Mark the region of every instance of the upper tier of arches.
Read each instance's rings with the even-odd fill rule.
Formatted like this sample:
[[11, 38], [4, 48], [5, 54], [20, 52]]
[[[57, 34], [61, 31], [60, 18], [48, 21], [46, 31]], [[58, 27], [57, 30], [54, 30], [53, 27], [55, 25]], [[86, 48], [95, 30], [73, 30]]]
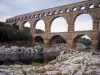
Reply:
[[100, 0], [87, 0], [89, 1], [78, 2], [80, 3], [75, 3], [67, 5], [57, 7], [43, 10], [30, 13], [22, 15], [17, 16], [12, 18], [7, 19], [6, 22], [8, 23], [20, 21], [32, 19], [36, 18], [40, 18], [40, 19], [47, 16], [51, 16], [59, 14], [67, 13], [71, 12], [80, 11], [87, 10], [95, 8], [99, 8], [100, 6]]

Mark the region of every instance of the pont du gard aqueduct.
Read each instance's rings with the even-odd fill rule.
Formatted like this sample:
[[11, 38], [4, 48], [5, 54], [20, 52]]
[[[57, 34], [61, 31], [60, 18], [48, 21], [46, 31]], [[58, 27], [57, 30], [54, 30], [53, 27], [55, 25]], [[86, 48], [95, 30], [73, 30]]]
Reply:
[[[20, 15], [10, 18], [9, 17], [6, 21], [6, 23], [11, 25], [13, 26], [14, 24], [18, 24], [19, 26], [19, 30], [22, 31], [24, 30], [24, 24], [27, 22], [29, 22], [31, 26], [31, 32], [33, 37], [33, 41], [34, 43], [36, 42], [40, 42], [44, 43], [44, 48], [48, 49], [53, 39], [54, 41], [54, 38], [57, 42], [59, 40], [56, 40], [60, 38], [64, 40], [62, 41], [67, 44], [69, 48], [74, 49], [76, 48], [76, 44], [80, 37], [81, 37], [85, 35], [89, 36], [92, 41], [92, 46], [95, 50], [99, 50], [100, 44], [100, 0], [88, 0], [86, 1], [81, 2], [65, 5], [56, 7], [42, 10], [29, 13], [28, 13], [21, 15]], [[93, 21], [93, 26], [92, 30], [80, 31], [74, 31], [75, 27], [75, 21], [78, 16], [82, 14], [89, 14], [91, 17]], [[59, 18], [57, 17], [62, 17], [67, 21], [68, 25], [68, 32], [59, 32], [51, 33], [51, 23], [52, 23], [54, 19]], [[35, 32], [36, 30], [35, 28], [36, 24], [39, 20], [43, 20], [45, 24], [45, 33], [41, 33], [39, 34]]]

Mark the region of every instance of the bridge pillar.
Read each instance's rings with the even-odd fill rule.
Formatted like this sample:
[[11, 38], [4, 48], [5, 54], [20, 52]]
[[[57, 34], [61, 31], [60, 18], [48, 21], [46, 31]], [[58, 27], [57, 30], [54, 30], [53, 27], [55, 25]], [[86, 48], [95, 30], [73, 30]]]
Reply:
[[44, 39], [44, 50], [47, 50], [49, 47], [49, 40], [48, 39]]
[[69, 31], [73, 32], [74, 30], [74, 23], [73, 22], [69, 22], [68, 25], [68, 31]]
[[97, 50], [99, 41], [99, 31], [94, 31], [92, 35], [92, 46], [94, 50]]
[[18, 21], [18, 23], [17, 23], [19, 26], [19, 30], [22, 31], [23, 31], [24, 28], [22, 26], [23, 22], [22, 21]]
[[93, 17], [93, 30], [95, 31], [99, 30], [99, 19], [95, 17]]

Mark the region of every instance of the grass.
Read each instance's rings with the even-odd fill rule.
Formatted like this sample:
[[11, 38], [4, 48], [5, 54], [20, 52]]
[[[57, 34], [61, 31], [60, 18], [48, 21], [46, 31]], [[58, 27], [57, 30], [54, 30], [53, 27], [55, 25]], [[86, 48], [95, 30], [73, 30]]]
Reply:
[[22, 73], [25, 75], [27, 75], [27, 72], [26, 71], [22, 69]]
[[44, 63], [32, 62], [32, 66], [44, 66], [45, 64]]

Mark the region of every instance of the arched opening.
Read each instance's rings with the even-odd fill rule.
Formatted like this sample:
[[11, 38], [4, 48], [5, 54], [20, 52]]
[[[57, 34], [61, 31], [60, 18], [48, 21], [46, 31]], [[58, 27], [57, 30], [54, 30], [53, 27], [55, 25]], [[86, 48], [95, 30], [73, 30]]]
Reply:
[[51, 38], [49, 43], [53, 45], [53, 44], [62, 43], [66, 43], [66, 42], [60, 35], [56, 35]]
[[72, 44], [73, 49], [80, 50], [90, 51], [92, 48], [92, 42], [90, 38], [91, 37], [86, 36], [88, 35], [81, 34], [79, 35], [77, 35], [73, 40], [73, 46]]
[[19, 29], [19, 27], [18, 23], [15, 23], [11, 26], [14, 27], [12, 28]]
[[27, 33], [31, 33], [31, 26], [29, 22], [25, 21], [23, 24], [23, 28], [24, 30], [23, 31]]
[[74, 7], [72, 10], [75, 11], [78, 9]]
[[98, 6], [100, 7], [100, 2]]
[[44, 41], [42, 37], [41, 36], [37, 36], [34, 38], [34, 42], [40, 44], [44, 44]]
[[94, 8], [94, 5], [92, 4], [88, 7], [90, 8]]
[[81, 10], [84, 10], [86, 8], [83, 6], [82, 5]]
[[35, 26], [36, 30], [35, 32], [38, 33], [44, 33], [45, 31], [45, 24], [43, 20], [39, 20], [37, 21]]
[[50, 12], [48, 12], [48, 15], [52, 15], [52, 13]]
[[53, 20], [51, 24], [51, 32], [64, 32], [68, 31], [68, 25], [66, 21], [63, 17], [58, 17], [54, 19]]
[[66, 41], [63, 37], [59, 35], [56, 35], [52, 37], [51, 38], [49, 41], [49, 46], [51, 51], [54, 50], [52, 51], [57, 51], [66, 50], [67, 46], [66, 45]]
[[66, 9], [65, 12], [69, 12], [69, 9]]
[[60, 10], [59, 13], [63, 13], [63, 10]]
[[74, 23], [75, 23], [75, 31], [81, 31], [92, 30], [93, 28], [93, 21], [90, 15], [88, 14], [83, 14], [79, 15], [76, 19]]
[[53, 14], [57, 14], [57, 10], [56, 12], [55, 10]]

